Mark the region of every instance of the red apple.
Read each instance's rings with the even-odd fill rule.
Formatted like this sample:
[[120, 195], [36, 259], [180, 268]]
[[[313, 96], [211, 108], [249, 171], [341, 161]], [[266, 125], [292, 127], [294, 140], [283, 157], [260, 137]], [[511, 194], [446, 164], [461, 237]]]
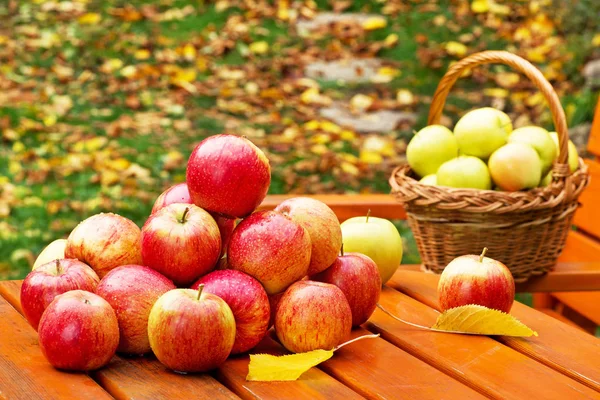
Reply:
[[163, 274], [177, 285], [182, 286], [189, 285], [201, 276], [213, 270], [219, 258], [221, 251], [221, 241], [218, 226], [212, 217], [204, 210], [192, 204], [173, 203], [151, 215], [142, 228], [142, 254], [143, 264]]
[[156, 199], [152, 209], [151, 214], [153, 214], [163, 208], [169, 205], [174, 203], [178, 203], [193, 204], [189, 193], [188, 188], [186, 183], [180, 183], [170, 187], [160, 194], [158, 198]]
[[380, 295], [382, 283], [378, 267], [372, 259], [365, 255], [360, 253], [343, 253], [342, 253], [329, 268], [319, 274], [311, 277], [314, 280], [332, 284], [341, 289], [349, 303], [352, 313], [352, 326], [358, 326], [367, 321], [375, 309]]
[[[152, 214], [169, 205], [175, 203], [193, 204], [186, 183], [180, 183], [169, 188], [162, 193], [155, 201], [151, 214]], [[226, 251], [231, 234], [235, 226], [236, 220], [224, 217], [216, 213], [209, 212], [216, 222], [219, 228], [222, 246], [222, 256]]]
[[310, 266], [309, 264], [308, 275], [316, 274], [326, 269], [336, 260], [342, 241], [342, 234], [339, 221], [334, 212], [324, 203], [315, 199], [304, 197], [297, 197], [286, 200], [276, 207], [275, 211], [280, 212], [302, 225], [308, 232], [311, 239], [312, 248]]
[[42, 352], [51, 365], [59, 369], [78, 371], [88, 371], [97, 369], [106, 365], [115, 354], [119, 341], [119, 330], [118, 323], [115, 313], [107, 301], [93, 293], [80, 290], [73, 290], [57, 296], [50, 304], [42, 316], [39, 326], [39, 344]]
[[288, 288], [280, 300], [277, 308], [275, 320], [275, 328], [277, 336], [282, 344], [290, 351], [297, 353], [306, 352], [318, 349], [330, 350], [348, 339], [350, 335], [352, 326], [352, 312], [344, 294], [337, 286], [327, 283], [304, 280], [295, 283]]
[[37, 330], [40, 319], [44, 311], [56, 296], [69, 291], [79, 289], [87, 291], [94, 292], [100, 279], [91, 267], [75, 259], [58, 259], [39, 266], [37, 269], [29, 273], [23, 282], [20, 293], [20, 299], [23, 312], [26, 318], [33, 328]]
[[284, 294], [285, 292], [275, 294], [271, 295], [268, 296], [270, 305], [270, 313], [269, 328], [274, 325], [275, 321], [276, 312], [278, 308], [279, 302], [281, 298]]
[[257, 345], [265, 336], [269, 327], [270, 309], [269, 300], [263, 287], [257, 280], [246, 274], [235, 270], [222, 270], [211, 272], [198, 280], [191, 289], [198, 289], [199, 285], [204, 284], [204, 293], [211, 293], [223, 299], [229, 306], [235, 318], [236, 330], [236, 338], [230, 354], [236, 354], [248, 351]]
[[205, 139], [198, 144], [191, 154], [187, 165], [186, 178], [190, 194], [194, 203], [205, 210], [219, 214], [229, 218], [244, 218], [249, 215], [261, 204], [267, 193], [270, 184], [271, 176], [269, 161], [263, 152], [250, 141], [244, 138], [233, 135], [216, 135]]
[[148, 331], [151, 347], [158, 360], [170, 369], [181, 372], [201, 372], [216, 368], [226, 360], [232, 350], [236, 334], [236, 328], [234, 316], [230, 308], [224, 300], [217, 296], [201, 291], [204, 286], [200, 285], [199, 290], [185, 289], [174, 289], [161, 296], [154, 305], [150, 313]]
[[153, 305], [160, 296], [168, 291], [176, 288], [172, 281], [149, 267], [137, 265], [126, 265], [111, 270], [100, 282], [95, 292], [107, 301], [115, 311], [119, 324], [120, 340], [117, 352], [140, 355], [151, 351], [148, 336], [148, 319], [150, 311]]
[[509, 269], [501, 262], [484, 256], [487, 249], [484, 249], [481, 255], [466, 255], [455, 258], [445, 268], [440, 277], [438, 288], [439, 305], [442, 311], [452, 308], [471, 304], [475, 304], [509, 313], [513, 303], [515, 294], [515, 285], [513, 277]]
[[262, 211], [253, 214], [241, 222], [234, 231], [229, 244], [228, 255], [229, 268], [244, 272], [256, 278], [265, 288], [268, 294], [275, 294], [283, 291], [290, 285], [306, 275], [310, 261], [311, 251], [311, 242], [308, 232], [299, 224], [295, 222], [289, 217], [273, 211]]
[[100, 278], [104, 277], [110, 270], [118, 266], [132, 264], [141, 264], [140, 229], [135, 223], [128, 219], [113, 213], [100, 213], [86, 219], [77, 225], [68, 237], [65, 252], [65, 258], [76, 258], [93, 268]]

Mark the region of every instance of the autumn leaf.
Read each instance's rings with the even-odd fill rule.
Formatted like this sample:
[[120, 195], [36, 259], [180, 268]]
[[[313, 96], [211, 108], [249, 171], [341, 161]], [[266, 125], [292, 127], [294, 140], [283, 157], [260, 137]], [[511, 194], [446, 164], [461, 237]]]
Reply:
[[467, 52], [467, 48], [464, 44], [454, 41], [450, 41], [445, 44], [445, 49], [447, 53], [454, 56], [461, 57], [465, 56]]
[[95, 25], [99, 23], [101, 19], [101, 15], [97, 13], [87, 13], [78, 18], [78, 22], [83, 25]]
[[387, 21], [385, 18], [381, 17], [368, 17], [362, 24], [363, 29], [364, 29], [368, 31], [375, 30], [383, 28], [387, 26]]
[[331, 350], [325, 350], [319, 349], [307, 352], [280, 356], [275, 356], [267, 354], [256, 354], [250, 355], [249, 370], [246, 380], [251, 381], [292, 381], [296, 380], [305, 372], [311, 368], [327, 360], [333, 356], [335, 351], [349, 344], [359, 340], [370, 338], [377, 338], [379, 334], [361, 336], [344, 343]]
[[257, 41], [259, 42], [254, 42], [249, 45], [249, 49], [252, 53], [261, 55], [267, 53], [269, 49], [269, 44], [265, 41]]

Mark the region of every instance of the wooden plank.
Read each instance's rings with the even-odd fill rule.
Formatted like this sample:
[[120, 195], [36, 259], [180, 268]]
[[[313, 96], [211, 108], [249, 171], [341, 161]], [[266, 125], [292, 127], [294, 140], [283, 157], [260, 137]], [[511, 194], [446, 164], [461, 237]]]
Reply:
[[551, 294], [562, 303], [596, 324], [596, 325], [600, 326], [600, 292], [555, 292]]
[[69, 373], [56, 370], [47, 362], [38, 346], [37, 335], [24, 318], [4, 299], [0, 298], [0, 348], [0, 398], [22, 400], [51, 399], [109, 399], [113, 398], [87, 375], [82, 373]]
[[[237, 399], [238, 397], [215, 379], [207, 374], [199, 374], [184, 376], [170, 371], [153, 357], [136, 357], [128, 358], [115, 356], [108, 366], [92, 373], [92, 377], [113, 396], [118, 399], [145, 399], [152, 400], [160, 398], [179, 399], [187, 399], [197, 397], [205, 397], [213, 399]], [[17, 310], [21, 310], [19, 294], [22, 281], [5, 281], [0, 283], [0, 294], [13, 304]], [[35, 332], [23, 318], [19, 317], [25, 324], [28, 332], [36, 338], [35, 343], [30, 343], [31, 351], [39, 355], [45, 366], [52, 368], [43, 357], [37, 343], [37, 336]], [[5, 345], [4, 334], [0, 334], [0, 346]], [[3, 357], [0, 353], [0, 362]]]
[[268, 195], [259, 207], [260, 210], [274, 208], [286, 199], [299, 196], [306, 197], [311, 197], [326, 203], [336, 214], [341, 223], [347, 219], [358, 216], [365, 216], [370, 209], [372, 215], [379, 218], [394, 219], [406, 219], [406, 214], [403, 208], [394, 198], [391, 194], [361, 194], [357, 195], [349, 194], [334, 194], [324, 195]]
[[[378, 309], [368, 321], [370, 330], [380, 332], [385, 339], [427, 362], [456, 379], [472, 387], [488, 397], [499, 399], [566, 398], [598, 398], [600, 394], [587, 387], [492, 339], [484, 336], [471, 336], [443, 333], [436, 333], [409, 326], [393, 319]], [[432, 326], [438, 314], [435, 310], [388, 287], [383, 290], [380, 300], [382, 306], [402, 319], [426, 326]]]
[[[223, 366], [218, 369], [216, 373], [217, 379], [243, 399], [288, 399], [292, 400], [301, 399], [314, 400], [341, 399], [350, 400], [364, 398], [316, 367], [312, 368], [301, 376], [298, 380], [289, 382], [249, 382], [245, 379], [247, 375], [249, 358], [246, 354], [229, 358]], [[278, 355], [287, 354], [284, 348], [268, 336], [252, 351], [256, 353], [265, 353]]]
[[[597, 206], [600, 204], [600, 162], [588, 159], [584, 161], [588, 167], [591, 178], [590, 184], [583, 192], [579, 198], [581, 206], [575, 213], [574, 224], [582, 230], [600, 240], [600, 207]], [[600, 259], [600, 256], [596, 255], [596, 260]]]
[[[600, 340], [582, 331], [517, 302], [512, 307], [511, 314], [539, 333], [539, 337], [525, 338], [518, 338], [498, 337], [498, 340], [510, 347], [558, 371], [567, 376], [600, 392], [600, 360], [597, 356], [600, 352]], [[440, 276], [420, 274], [410, 271], [401, 271], [392, 277], [388, 285], [433, 308], [439, 309], [437, 298], [437, 282]]]
[[559, 258], [559, 263], [564, 262], [600, 262], [600, 242], [580, 232], [572, 231], [568, 234], [564, 250]]
[[596, 105], [595, 114], [592, 125], [587, 147], [588, 151], [596, 155], [596, 156], [600, 156], [600, 98], [599, 98]]
[[[438, 399], [442, 398], [459, 399], [484, 398], [482, 395], [453, 379], [388, 342], [380, 338], [375, 338], [342, 348], [329, 360], [321, 364], [320, 368], [357, 392], [370, 399], [404, 398], [417, 399]], [[365, 329], [353, 329], [352, 336], [357, 337], [368, 333]]]
[[545, 308], [543, 309], [539, 309], [537, 310], [553, 318], [561, 321], [562, 322], [572, 326], [578, 329], [583, 330], [581, 327], [561, 314], [552, 309]]

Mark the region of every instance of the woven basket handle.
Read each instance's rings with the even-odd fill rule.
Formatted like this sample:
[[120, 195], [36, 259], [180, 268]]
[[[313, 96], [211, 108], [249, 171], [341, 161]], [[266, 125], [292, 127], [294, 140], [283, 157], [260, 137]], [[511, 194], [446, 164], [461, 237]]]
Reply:
[[[568, 159], [568, 130], [565, 115], [559, 99], [552, 86], [538, 69], [529, 62], [522, 58], [512, 53], [505, 51], [484, 51], [467, 56], [450, 67], [439, 83], [431, 103], [428, 119], [428, 125], [439, 123], [448, 93], [456, 81], [466, 69], [484, 64], [497, 63], [509, 65], [529, 78], [543, 94], [549, 104], [559, 141], [559, 149], [558, 164], [566, 164]], [[568, 166], [561, 169], [568, 171]]]

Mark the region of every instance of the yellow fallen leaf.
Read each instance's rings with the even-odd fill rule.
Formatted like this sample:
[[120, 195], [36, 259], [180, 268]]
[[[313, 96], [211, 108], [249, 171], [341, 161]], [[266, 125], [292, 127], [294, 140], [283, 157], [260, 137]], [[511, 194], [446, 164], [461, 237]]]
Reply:
[[100, 68], [100, 70], [104, 73], [108, 74], [113, 72], [123, 67], [123, 61], [119, 59], [114, 58], [108, 60], [104, 62]]
[[330, 105], [332, 103], [332, 99], [326, 96], [319, 93], [319, 88], [311, 87], [303, 92], [300, 97], [301, 101], [306, 104]]
[[316, 120], [312, 120], [307, 122], [303, 125], [304, 129], [309, 130], [315, 130], [319, 129], [321, 125], [320, 121]]
[[149, 59], [151, 54], [149, 50], [145, 49], [137, 49], [134, 54], [134, 58], [138, 59], [139, 60], [145, 60]]
[[520, 80], [520, 75], [516, 73], [510, 72], [502, 72], [495, 75], [495, 80], [498, 85], [504, 88], [510, 88], [517, 84]]
[[356, 94], [358, 95], [353, 96], [350, 102], [350, 107], [353, 111], [362, 112], [366, 111], [368, 108], [372, 106], [373, 102], [373, 98], [369, 96], [362, 94]]
[[397, 102], [401, 105], [410, 105], [414, 103], [414, 97], [412, 93], [407, 89], [399, 89], [397, 93], [396, 98]]
[[310, 150], [313, 154], [320, 155], [326, 154], [330, 150], [323, 144], [316, 144], [312, 146], [311, 146]]
[[451, 55], [459, 57], [461, 57], [465, 56], [467, 52], [467, 47], [463, 44], [455, 41], [451, 41], [446, 43], [445, 48], [446, 52]]
[[369, 338], [376, 338], [380, 334], [361, 336], [344, 343], [331, 350], [327, 350], [319, 349], [303, 353], [292, 354], [280, 356], [276, 356], [267, 354], [254, 354], [250, 355], [250, 361], [248, 367], [247, 381], [292, 381], [296, 380], [305, 372], [311, 368], [329, 359], [333, 356], [334, 352], [344, 346], [359, 340]]
[[389, 35], [384, 39], [384, 46], [388, 48], [389, 48], [397, 44], [399, 40], [399, 38], [397, 34], [393, 33]]
[[387, 26], [387, 21], [385, 18], [377, 16], [373, 16], [375, 17], [370, 17], [365, 20], [362, 24], [363, 29], [368, 31], [375, 30], [383, 28]]
[[322, 134], [317, 134], [311, 137], [310, 139], [312, 143], [321, 144], [326, 144], [331, 142], [331, 136], [328, 134], [320, 133]]
[[320, 129], [324, 130], [326, 132], [336, 134], [340, 133], [342, 131], [341, 127], [334, 123], [330, 121], [324, 120], [326, 121], [322, 121], [320, 125]]
[[360, 161], [364, 163], [369, 164], [377, 165], [382, 163], [383, 161], [383, 157], [378, 153], [370, 151], [360, 151], [360, 155], [359, 157]]
[[352, 131], [348, 130], [343, 130], [340, 134], [340, 138], [343, 140], [347, 141], [351, 141], [356, 139], [356, 133]]
[[265, 41], [257, 41], [259, 42], [254, 42], [249, 45], [249, 49], [252, 53], [257, 54], [265, 54], [269, 51], [269, 46], [267, 42]]
[[600, 33], [596, 33], [592, 39], [592, 45], [596, 47], [600, 47]]
[[197, 52], [195, 47], [191, 44], [187, 43], [183, 48], [182, 52], [185, 59], [189, 61], [193, 61], [196, 57]]
[[356, 176], [358, 175], [360, 171], [359, 170], [356, 166], [347, 162], [343, 162], [342, 161], [341, 166], [342, 171], [346, 173], [351, 175]]
[[492, 97], [500, 98], [504, 98], [508, 97], [509, 92], [505, 89], [501, 88], [487, 88], [483, 90], [484, 95]]
[[110, 170], [103, 170], [101, 174], [100, 180], [101, 186], [105, 187], [113, 185], [119, 182], [120, 176], [117, 172]]
[[78, 22], [83, 25], [94, 25], [100, 22], [101, 18], [100, 14], [96, 13], [87, 13], [78, 18]]
[[534, 336], [538, 336], [538, 334], [509, 314], [496, 310], [491, 309], [478, 305], [467, 305], [450, 309], [439, 315], [437, 320], [432, 329], [449, 332], [484, 335], [496, 335], [526, 337]]
[[128, 65], [120, 70], [120, 73], [123, 77], [128, 78], [133, 78], [136, 74], [137, 70], [135, 66], [131, 65]]
[[511, 11], [509, 6], [504, 5], [500, 5], [496, 3], [492, 0], [474, 0], [471, 4], [471, 10], [475, 13], [484, 13], [489, 12], [500, 15], [509, 15]]

